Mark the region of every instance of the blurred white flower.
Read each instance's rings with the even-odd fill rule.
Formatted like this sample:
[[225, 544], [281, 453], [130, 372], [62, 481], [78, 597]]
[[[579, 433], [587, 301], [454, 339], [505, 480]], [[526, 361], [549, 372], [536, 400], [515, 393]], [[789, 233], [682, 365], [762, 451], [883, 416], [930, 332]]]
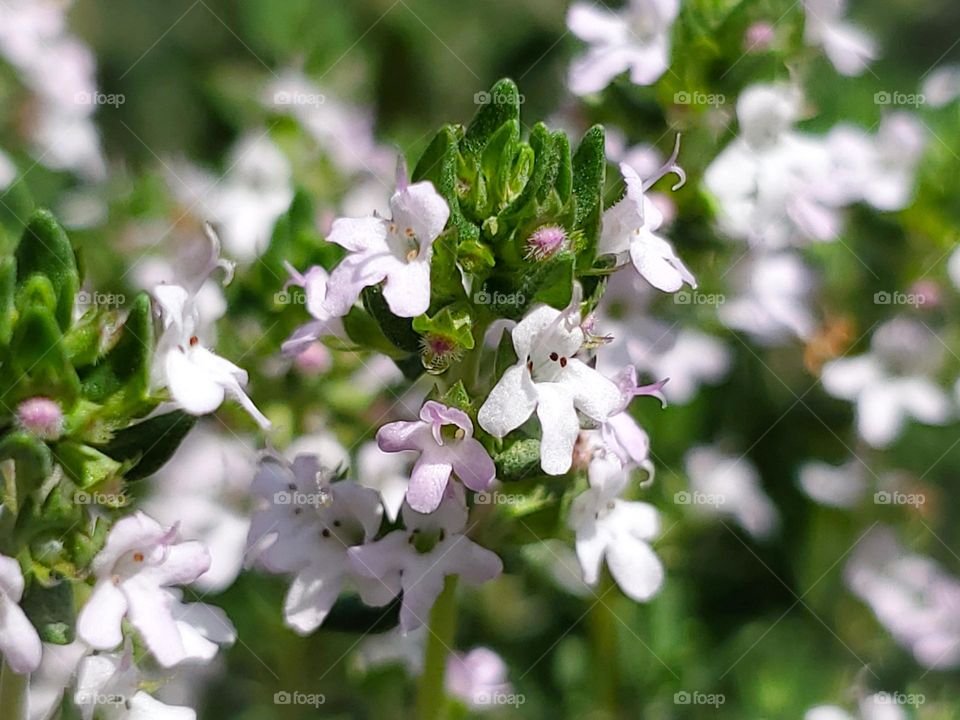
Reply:
[[576, 534], [575, 546], [585, 582], [592, 586], [598, 582], [602, 563], [605, 559], [613, 578], [624, 593], [634, 601], [646, 602], [659, 592], [664, 580], [664, 570], [662, 564], [650, 545], [660, 533], [660, 517], [656, 508], [648, 503], [624, 500], [622, 496], [626, 490], [629, 482], [629, 472], [625, 470], [616, 455], [598, 450], [590, 462], [588, 471], [590, 488], [574, 499], [569, 512], [568, 525]]
[[96, 70], [94, 57], [90, 49], [68, 32], [67, 13], [73, 2], [57, 0], [7, 0], [0, 4], [0, 54], [17, 70], [20, 79], [36, 96], [38, 103], [28, 128], [38, 161], [53, 169], [76, 172], [91, 180], [100, 180], [105, 177], [106, 167], [100, 145], [100, 138], [92, 118], [100, 95], [95, 80]]
[[[395, 151], [377, 143], [374, 134], [374, 114], [365, 108], [345, 102], [337, 98], [325, 88], [321, 88], [299, 71], [287, 70], [267, 87], [262, 97], [264, 106], [273, 112], [293, 116], [314, 139], [322, 150], [341, 171], [348, 173], [366, 173], [382, 179], [392, 178], [395, 162]], [[366, 214], [375, 208], [363, 207], [360, 214]]]
[[265, 130], [250, 131], [234, 145], [225, 161], [225, 171], [220, 177], [187, 163], [177, 163], [168, 174], [168, 182], [174, 195], [197, 215], [217, 226], [228, 254], [245, 264], [259, 257], [268, 246], [276, 221], [289, 207], [294, 195], [290, 162]]
[[872, 447], [885, 448], [899, 437], [908, 419], [931, 425], [945, 424], [952, 415], [951, 406], [946, 392], [928, 377], [940, 367], [943, 348], [925, 325], [906, 318], [896, 318], [878, 327], [871, 340], [871, 350], [861, 355], [836, 359], [823, 365], [821, 380], [824, 388], [829, 394], [855, 403], [858, 434]]
[[890, 693], [876, 693], [863, 698], [859, 701], [858, 715], [851, 715], [838, 706], [830, 705], [825, 705], [812, 708], [805, 713], [803, 720], [906, 720], [909, 716], [903, 708], [891, 701]]
[[714, 384], [722, 380], [729, 370], [732, 355], [726, 345], [716, 338], [694, 329], [676, 328], [654, 321], [638, 312], [628, 312], [622, 321], [600, 320], [598, 324], [604, 335], [612, 336], [611, 342], [603, 346], [597, 357], [597, 369], [607, 375], [628, 364], [655, 379], [669, 379], [661, 390], [668, 403], [682, 405], [692, 401], [702, 384]]
[[802, 98], [796, 89], [786, 86], [760, 84], [749, 87], [740, 96], [736, 107], [740, 128], [739, 135], [719, 154], [704, 173], [704, 186], [720, 203], [719, 225], [731, 237], [773, 249], [812, 241], [827, 241], [835, 239], [840, 227], [838, 201], [823, 182], [829, 175], [830, 159], [827, 147], [821, 140], [793, 130], [793, 124], [800, 116]]
[[13, 161], [7, 154], [0, 150], [0, 192], [5, 191], [15, 180], [17, 173], [17, 168]]
[[868, 486], [862, 463], [855, 458], [840, 466], [834, 466], [820, 461], [812, 460], [805, 463], [799, 470], [798, 483], [803, 492], [814, 501], [826, 506], [840, 508], [852, 508], [863, 498]]
[[231, 585], [242, 567], [249, 523], [248, 490], [256, 469], [254, 449], [251, 442], [216, 432], [211, 424], [201, 423], [190, 432], [173, 457], [150, 481], [151, 493], [144, 503], [144, 510], [164, 525], [179, 523], [180, 534], [184, 539], [201, 541], [212, 556], [210, 568], [193, 583], [202, 592], [220, 592]]
[[805, 33], [805, 41], [808, 45], [821, 47], [839, 73], [849, 76], [859, 76], [876, 57], [877, 52], [875, 40], [867, 33], [845, 20], [846, 8], [846, 0], [802, 0], [806, 12]]
[[166, 705], [157, 700], [140, 688], [141, 682], [140, 672], [133, 658], [132, 644], [128, 641], [122, 652], [91, 655], [83, 659], [78, 672], [74, 701], [79, 708], [82, 720], [93, 720], [94, 716], [103, 720], [196, 720], [196, 713], [190, 708]]
[[571, 32], [589, 45], [587, 52], [572, 63], [568, 80], [571, 91], [578, 96], [601, 91], [619, 75], [629, 70], [630, 82], [639, 85], [652, 85], [669, 68], [671, 43], [670, 38], [672, 27], [679, 11], [679, 0], [630, 0], [622, 10], [612, 10], [599, 5], [577, 2], [570, 9], [567, 16], [567, 25]]
[[512, 693], [512, 687], [507, 678], [507, 666], [501, 657], [490, 648], [478, 647], [466, 653], [453, 653], [447, 658], [445, 685], [448, 694], [463, 701], [467, 706], [475, 710], [491, 709], [496, 706], [496, 696]]
[[960, 65], [948, 65], [938, 67], [929, 73], [922, 86], [922, 94], [927, 104], [935, 108], [939, 108], [951, 103], [960, 96]]
[[719, 320], [728, 327], [748, 333], [759, 343], [771, 346], [780, 345], [796, 337], [805, 340], [811, 337], [815, 328], [815, 320], [809, 305], [809, 297], [814, 285], [814, 274], [796, 252], [756, 253], [742, 262], [742, 267], [736, 267], [733, 282], [739, 293], [718, 308]]
[[731, 517], [751, 535], [757, 538], [766, 538], [776, 531], [779, 525], [779, 514], [777, 508], [763, 490], [760, 476], [753, 464], [745, 458], [726, 454], [714, 447], [700, 446], [687, 451], [684, 461], [691, 492], [681, 496], [688, 501], [694, 511], [706, 514]]
[[845, 567], [844, 576], [849, 589], [870, 606], [879, 621], [891, 634], [897, 642], [911, 651], [918, 663], [928, 668], [945, 669], [960, 666], [960, 581], [943, 570], [930, 558], [910, 552], [898, 542], [891, 528], [884, 527], [873, 530], [862, 540]]
[[63, 645], [43, 642], [43, 652], [40, 666], [30, 675], [29, 694], [29, 720], [51, 720], [59, 710], [64, 691], [72, 684], [74, 675], [81, 660], [90, 652], [90, 648], [80, 640], [74, 640], [71, 644]]
[[417, 456], [414, 451], [400, 452], [385, 452], [379, 448], [376, 442], [371, 441], [362, 445], [357, 454], [357, 480], [361, 485], [376, 490], [380, 495], [382, 504], [388, 519], [393, 523], [398, 516], [407, 492], [411, 467]]
[[896, 112], [885, 116], [876, 134], [872, 136], [856, 126], [841, 124], [834, 127], [825, 138], [833, 167], [824, 181], [834, 197], [844, 204], [851, 204], [862, 200], [882, 211], [893, 211], [905, 208], [912, 198], [916, 170], [926, 143], [926, 134], [920, 121], [908, 112]]

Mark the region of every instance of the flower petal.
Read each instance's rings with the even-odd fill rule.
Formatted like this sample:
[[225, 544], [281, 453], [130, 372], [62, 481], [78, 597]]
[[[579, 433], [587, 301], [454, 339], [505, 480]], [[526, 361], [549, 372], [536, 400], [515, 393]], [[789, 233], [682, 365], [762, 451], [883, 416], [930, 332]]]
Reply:
[[470, 489], [476, 491], [483, 491], [488, 489], [494, 478], [496, 473], [494, 462], [482, 444], [474, 438], [468, 437], [460, 441], [450, 453], [453, 463], [453, 469], [459, 479]]
[[478, 413], [478, 421], [482, 428], [494, 436], [500, 438], [521, 425], [530, 417], [537, 404], [537, 392], [525, 366], [519, 364], [506, 370], [504, 374], [488, 396]]
[[284, 616], [286, 625], [302, 635], [308, 635], [318, 628], [325, 619], [340, 593], [343, 583], [343, 575], [338, 572], [332, 572], [317, 565], [313, 564], [297, 574], [290, 586], [284, 604]]
[[640, 602], [648, 600], [654, 596], [662, 586], [664, 578], [664, 569], [659, 559], [650, 547], [642, 541], [627, 536], [619, 538], [608, 546], [606, 558], [611, 574], [624, 593], [633, 600]]
[[77, 635], [86, 643], [95, 649], [108, 650], [115, 648], [123, 641], [121, 622], [128, 609], [127, 599], [123, 592], [108, 579], [99, 581], [77, 618]]
[[393, 220], [402, 234], [408, 227], [412, 229], [421, 247], [421, 258], [425, 248], [429, 248], [432, 243], [442, 232], [449, 217], [450, 211], [446, 201], [436, 190], [430, 181], [421, 181], [408, 186], [403, 190], [395, 193], [391, 199], [391, 208]]
[[187, 655], [179, 630], [172, 614], [172, 606], [175, 600], [174, 596], [168, 591], [158, 587], [136, 576], [123, 583], [122, 587], [128, 601], [128, 616], [131, 623], [140, 633], [145, 643], [160, 665], [168, 668], [184, 660]]
[[329, 234], [326, 239], [354, 253], [361, 253], [387, 251], [386, 239], [388, 232], [388, 223], [384, 219], [370, 216], [362, 218], [339, 218], [334, 221]]
[[[547, 474], [559, 475], [567, 472], [571, 466], [574, 446], [580, 431], [579, 419], [574, 408], [574, 401], [567, 386], [556, 383], [538, 383], [536, 389], [538, 398], [537, 413], [540, 422], [542, 433], [540, 449], [541, 467]], [[616, 396], [619, 402], [619, 391]]]
[[446, 460], [446, 453], [426, 451], [414, 466], [406, 495], [407, 502], [414, 511], [421, 513], [431, 513], [439, 507], [452, 471], [452, 464]]
[[386, 281], [383, 287], [383, 295], [391, 311], [399, 317], [415, 317], [426, 312], [429, 308], [431, 291], [430, 272], [431, 251], [421, 252], [420, 257], [407, 263], [398, 262], [392, 263], [386, 274]]
[[222, 403], [225, 397], [225, 389], [207, 369], [193, 362], [191, 357], [179, 349], [174, 349], [167, 354], [165, 360], [165, 374], [167, 386], [173, 398], [182, 409], [193, 415], [203, 415], [215, 411]]
[[621, 390], [614, 382], [576, 358], [570, 358], [563, 373], [561, 382], [565, 390], [573, 399], [574, 405], [586, 415], [595, 421], [602, 422], [619, 409], [622, 402]]
[[13, 672], [19, 674], [31, 673], [39, 667], [42, 655], [42, 647], [39, 635], [22, 610], [10, 596], [0, 595], [0, 655]]

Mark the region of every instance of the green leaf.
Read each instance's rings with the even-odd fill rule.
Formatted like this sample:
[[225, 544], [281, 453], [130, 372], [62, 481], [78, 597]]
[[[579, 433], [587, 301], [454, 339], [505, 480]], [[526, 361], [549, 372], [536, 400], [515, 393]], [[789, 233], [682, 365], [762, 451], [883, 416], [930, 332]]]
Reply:
[[362, 293], [363, 305], [376, 321], [386, 337], [395, 347], [408, 353], [418, 353], [420, 348], [420, 337], [413, 329], [411, 319], [398, 317], [391, 312], [379, 286], [372, 286], [364, 289]]
[[473, 322], [470, 305], [464, 302], [453, 304], [443, 308], [432, 317], [422, 315], [413, 319], [412, 328], [422, 335], [431, 334], [446, 338], [454, 342], [458, 347], [470, 350], [474, 348], [474, 340], [472, 332]]
[[57, 444], [54, 449], [54, 456], [70, 478], [74, 480], [78, 487], [85, 489], [93, 487], [110, 479], [119, 474], [121, 468], [121, 464], [92, 447], [84, 444], [72, 441], [65, 441]]
[[156, 473], [170, 459], [197, 421], [196, 417], [180, 411], [175, 411], [147, 419], [117, 432], [110, 442], [98, 449], [115, 461], [128, 465], [124, 478], [129, 481], [135, 481]]
[[39, 488], [52, 472], [54, 466], [52, 453], [47, 445], [39, 439], [24, 431], [14, 431], [6, 435], [0, 442], [0, 462], [7, 460], [14, 460], [14, 477], [6, 480], [13, 480], [15, 485], [5, 481], [3, 491], [3, 505], [15, 513], [23, 504], [26, 495]]
[[480, 228], [465, 217], [460, 205], [460, 179], [459, 174], [460, 160], [459, 145], [462, 131], [453, 125], [446, 125], [438, 132], [417, 163], [412, 174], [412, 181], [430, 180], [449, 205], [450, 217], [448, 224], [456, 229], [460, 242], [479, 239]]
[[137, 415], [150, 409], [149, 392], [152, 354], [155, 343], [151, 301], [145, 293], [140, 293], [135, 299], [120, 331], [120, 337], [116, 344], [99, 363], [83, 376], [82, 384], [84, 396], [95, 402], [109, 405], [106, 415], [119, 417], [125, 414]]
[[16, 262], [14, 256], [0, 257], [0, 345], [7, 345], [12, 337], [14, 324], [17, 314], [15, 304]]
[[25, 613], [38, 632], [42, 641], [59, 645], [65, 645], [73, 642], [76, 616], [73, 589], [70, 582], [63, 581], [47, 587], [35, 581], [31, 583], [23, 597], [21, 605]]
[[[366, 310], [361, 307], [354, 306], [343, 319], [344, 329], [349, 339], [360, 349], [377, 351], [394, 359], [407, 357], [410, 353], [399, 349], [390, 342], [377, 322]], [[328, 347], [339, 350], [351, 350], [345, 344], [332, 337], [324, 340]]]
[[61, 329], [65, 330], [71, 323], [75, 297], [78, 291], [80, 280], [74, 253], [66, 234], [50, 212], [46, 210], [38, 210], [32, 217], [24, 231], [16, 251], [18, 279], [21, 282], [35, 273], [41, 273], [49, 279], [55, 291], [57, 300], [56, 319]]
[[540, 441], [536, 439], [524, 439], [516, 442], [495, 457], [495, 464], [497, 468], [497, 477], [504, 481], [515, 481], [527, 476], [538, 468], [540, 463]]
[[478, 110], [466, 131], [464, 138], [464, 153], [480, 156], [492, 136], [505, 124], [512, 121], [519, 127], [520, 115], [520, 96], [516, 85], [511, 79], [503, 79], [494, 84], [489, 93], [482, 93], [486, 101]]
[[65, 405], [73, 404], [79, 393], [80, 383], [63, 346], [61, 332], [50, 310], [40, 305], [33, 305], [25, 310], [17, 324], [11, 344], [13, 359], [13, 372], [7, 371], [3, 384], [5, 402], [17, 402], [32, 395], [42, 395], [55, 398]]
[[457, 408], [469, 414], [472, 412], [473, 406], [468, 393], [464, 385], [462, 380], [459, 380], [440, 397], [439, 402], [449, 407]]
[[574, 229], [583, 232], [583, 244], [578, 254], [586, 260], [584, 266], [589, 266], [595, 257], [602, 212], [602, 195], [605, 179], [606, 164], [604, 131], [602, 126], [595, 125], [586, 132], [572, 159], [572, 193], [576, 201], [574, 224]]
[[513, 161], [518, 151], [518, 145], [520, 136], [519, 121], [511, 119], [505, 123], [491, 136], [482, 153], [481, 168], [487, 180], [487, 192], [493, 206], [485, 215], [498, 212], [511, 201], [511, 183], [514, 173]]

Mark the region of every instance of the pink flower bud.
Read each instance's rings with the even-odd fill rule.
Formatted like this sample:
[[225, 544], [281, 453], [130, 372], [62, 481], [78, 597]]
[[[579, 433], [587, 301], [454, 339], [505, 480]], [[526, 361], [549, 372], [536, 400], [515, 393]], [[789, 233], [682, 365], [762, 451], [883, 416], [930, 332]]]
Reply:
[[16, 414], [21, 426], [27, 431], [45, 440], [56, 440], [63, 432], [63, 413], [58, 403], [48, 398], [42, 397], [34, 397], [21, 402], [17, 409]]
[[562, 227], [555, 225], [545, 225], [534, 231], [526, 241], [526, 251], [525, 255], [528, 260], [542, 261], [553, 256], [565, 246], [567, 239], [566, 231]]

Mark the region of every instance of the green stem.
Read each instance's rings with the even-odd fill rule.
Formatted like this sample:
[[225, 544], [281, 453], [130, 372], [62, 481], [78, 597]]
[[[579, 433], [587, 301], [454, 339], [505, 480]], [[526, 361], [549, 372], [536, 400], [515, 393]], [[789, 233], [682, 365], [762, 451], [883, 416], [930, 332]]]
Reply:
[[0, 666], [0, 718], [7, 720], [26, 720], [28, 713], [28, 696], [27, 692], [29, 678], [29, 674], [17, 675], [7, 665], [4, 661]]
[[447, 654], [453, 643], [456, 626], [456, 576], [446, 576], [444, 588], [431, 610], [425, 650], [424, 668], [419, 684], [417, 704], [417, 716], [419, 720], [438, 720], [442, 717], [446, 699], [444, 684], [445, 680]]
[[607, 571], [602, 573], [597, 593], [599, 599], [595, 602], [588, 616], [588, 624], [592, 651], [594, 658], [593, 666], [595, 678], [594, 682], [597, 698], [597, 706], [605, 709], [610, 717], [617, 717], [618, 709], [618, 688], [619, 684], [618, 667], [617, 619], [609, 605], [617, 596], [615, 592], [608, 592], [614, 582]]

